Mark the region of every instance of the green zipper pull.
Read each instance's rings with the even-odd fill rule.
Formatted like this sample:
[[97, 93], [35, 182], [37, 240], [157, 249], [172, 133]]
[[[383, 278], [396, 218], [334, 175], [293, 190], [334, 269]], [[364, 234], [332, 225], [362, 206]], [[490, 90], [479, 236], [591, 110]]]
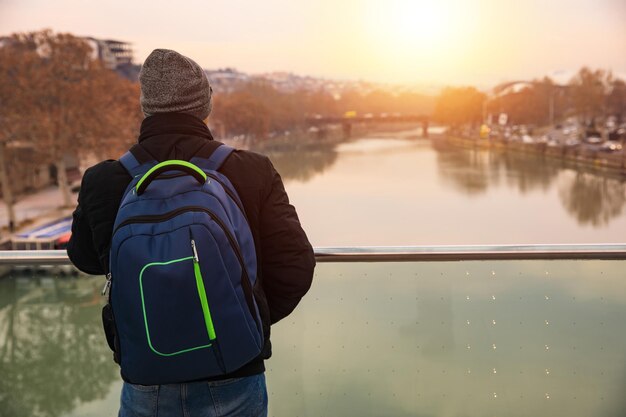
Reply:
[[215, 329], [212, 320], [205, 289], [201, 273], [198, 254], [195, 242], [192, 238], [191, 241], [191, 245], [193, 253], [193, 265], [197, 288], [202, 308], [209, 340], [212, 341], [216, 339]]

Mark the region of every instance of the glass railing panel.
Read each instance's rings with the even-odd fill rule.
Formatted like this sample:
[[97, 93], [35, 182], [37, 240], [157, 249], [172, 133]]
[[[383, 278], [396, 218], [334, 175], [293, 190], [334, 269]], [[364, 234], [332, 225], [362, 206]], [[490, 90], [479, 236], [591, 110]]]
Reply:
[[[101, 280], [83, 276], [75, 277], [61, 276], [56, 268], [37, 270], [19, 268], [0, 279], [0, 415], [13, 417], [102, 416], [115, 416], [119, 402], [119, 375], [104, 337], [100, 319], [102, 302], [100, 294]], [[112, 385], [118, 385], [115, 394]]]
[[[273, 327], [273, 358], [266, 363], [271, 416], [567, 416], [623, 416], [626, 405], [623, 394], [626, 388], [626, 283], [623, 261], [468, 261], [464, 262], [348, 263], [318, 264], [314, 285], [294, 314]], [[0, 280], [0, 416], [116, 416], [121, 384], [117, 368], [106, 345], [100, 323], [102, 278], [61, 275], [58, 267], [44, 271], [15, 270]]]
[[274, 416], [281, 416], [519, 416], [584, 417], [625, 415], [626, 363], [626, 284], [623, 261], [471, 261], [473, 262], [325, 264], [318, 265], [314, 287], [294, 314], [273, 328], [274, 359], [269, 362], [268, 378]]

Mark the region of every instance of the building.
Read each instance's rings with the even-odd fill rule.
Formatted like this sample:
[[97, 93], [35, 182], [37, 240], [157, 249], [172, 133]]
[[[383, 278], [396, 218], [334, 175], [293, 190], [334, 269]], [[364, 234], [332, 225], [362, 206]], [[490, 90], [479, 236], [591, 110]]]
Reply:
[[134, 55], [131, 43], [122, 41], [109, 39], [99, 39], [91, 37], [83, 38], [89, 43], [92, 49], [92, 58], [100, 60], [106, 68], [113, 70], [131, 81], [137, 81], [140, 68], [140, 65], [133, 64]]

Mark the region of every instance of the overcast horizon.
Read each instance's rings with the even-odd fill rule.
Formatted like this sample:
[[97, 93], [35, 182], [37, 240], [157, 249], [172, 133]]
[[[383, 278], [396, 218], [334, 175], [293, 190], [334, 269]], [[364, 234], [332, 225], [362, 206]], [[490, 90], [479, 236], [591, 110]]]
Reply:
[[233, 68], [246, 73], [291, 72], [299, 75], [340, 80], [362, 80], [382, 83], [433, 86], [470, 84], [485, 88], [503, 81], [532, 79], [555, 74], [570, 74], [584, 66], [608, 70], [626, 79], [626, 0], [555, 0], [546, 3], [534, 0], [521, 3], [492, 0], [443, 0], [439, 2], [416, 0], [347, 0], [335, 5], [329, 0], [301, 4], [280, 0], [268, 0], [262, 4], [245, 0], [217, 1], [208, 4], [199, 0], [190, 1], [172, 10], [171, 4], [162, 0], [155, 0], [146, 5], [115, 0], [106, 3], [75, 0], [60, 0], [52, 3], [39, 0], [0, 0], [0, 24], [2, 35], [49, 28], [55, 31], [106, 39], [117, 39], [131, 43], [135, 52], [135, 63], [141, 63], [154, 48], [174, 49], [194, 59], [205, 69]]

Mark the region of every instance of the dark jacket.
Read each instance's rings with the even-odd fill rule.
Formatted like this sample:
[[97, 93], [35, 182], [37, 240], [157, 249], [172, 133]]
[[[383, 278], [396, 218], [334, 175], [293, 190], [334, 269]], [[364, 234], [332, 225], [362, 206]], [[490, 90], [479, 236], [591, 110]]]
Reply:
[[[231, 181], [241, 198], [253, 235], [258, 263], [257, 279], [254, 292], [262, 320], [265, 339], [265, 346], [260, 356], [234, 373], [221, 377], [226, 378], [253, 375], [264, 371], [263, 359], [271, 357], [270, 326], [290, 314], [310, 287], [315, 263], [313, 250], [301, 226], [294, 207], [290, 204], [281, 179], [267, 157], [250, 151], [236, 150], [230, 156], [219, 170]], [[67, 248], [69, 258], [77, 268], [89, 274], [105, 274], [108, 269], [108, 255], [114, 223], [123, 194], [132, 178], [118, 161], [106, 160], [88, 169], [83, 176], [77, 207], [73, 214], [72, 235]], [[193, 116], [177, 113], [153, 115], [143, 120], [138, 143], [130, 149], [140, 163], [150, 160], [162, 161], [172, 159], [190, 160], [194, 156], [208, 157], [217, 144], [205, 124]]]

